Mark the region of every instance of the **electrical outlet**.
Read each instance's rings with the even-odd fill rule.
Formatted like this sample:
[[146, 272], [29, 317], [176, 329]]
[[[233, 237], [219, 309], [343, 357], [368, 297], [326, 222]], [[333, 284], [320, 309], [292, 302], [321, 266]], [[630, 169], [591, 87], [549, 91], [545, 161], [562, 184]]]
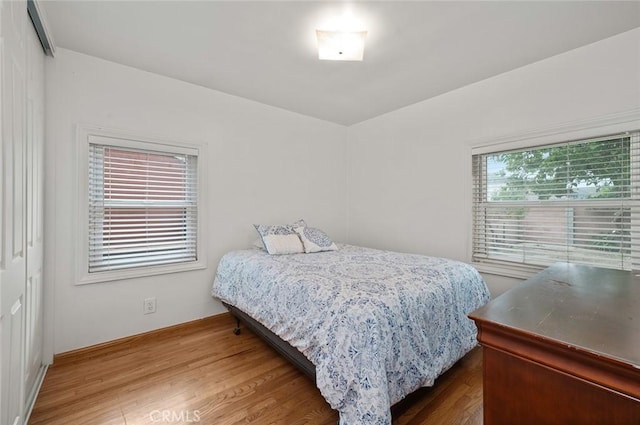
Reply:
[[149, 314], [157, 312], [156, 311], [156, 298], [154, 297], [150, 297], [152, 298], [148, 298], [144, 299], [143, 309], [143, 313], [145, 314]]

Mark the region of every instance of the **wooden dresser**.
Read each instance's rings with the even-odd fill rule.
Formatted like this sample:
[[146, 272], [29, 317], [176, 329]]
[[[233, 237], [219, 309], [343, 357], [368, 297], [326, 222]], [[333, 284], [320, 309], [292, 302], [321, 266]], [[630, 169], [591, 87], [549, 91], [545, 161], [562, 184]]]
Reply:
[[563, 263], [557, 263], [517, 287], [513, 288], [470, 315], [478, 326], [478, 339], [483, 347], [484, 424], [531, 424], [586, 425], [640, 424], [640, 278], [632, 273]]

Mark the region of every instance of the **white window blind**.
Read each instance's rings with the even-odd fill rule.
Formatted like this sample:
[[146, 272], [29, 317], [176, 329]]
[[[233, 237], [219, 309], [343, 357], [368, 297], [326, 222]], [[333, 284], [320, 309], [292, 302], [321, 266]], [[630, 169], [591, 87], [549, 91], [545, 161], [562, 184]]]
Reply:
[[638, 190], [640, 179], [640, 133], [632, 132], [593, 139], [574, 141], [526, 149], [478, 154], [473, 156], [473, 262], [523, 269], [547, 266], [558, 261], [563, 261], [624, 270], [638, 269], [640, 221], [640, 195]]
[[197, 156], [180, 153], [160, 152], [89, 143], [88, 189], [89, 193], [88, 269], [90, 273], [139, 267], [197, 261]]

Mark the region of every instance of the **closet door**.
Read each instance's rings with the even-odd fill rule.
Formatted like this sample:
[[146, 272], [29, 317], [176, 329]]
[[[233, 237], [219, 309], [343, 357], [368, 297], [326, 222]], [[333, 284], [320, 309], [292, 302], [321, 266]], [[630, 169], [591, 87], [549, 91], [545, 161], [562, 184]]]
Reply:
[[26, 92], [26, 221], [26, 277], [25, 300], [25, 386], [26, 406], [30, 406], [35, 399], [39, 374], [44, 370], [42, 362], [43, 336], [43, 288], [42, 283], [43, 249], [43, 175], [44, 165], [43, 161], [44, 139], [44, 57], [43, 50], [35, 30], [31, 25], [27, 25], [27, 44], [26, 67], [27, 71]]
[[0, 15], [0, 58], [1, 62], [0, 117], [2, 148], [0, 167], [1, 189], [0, 204], [0, 294], [1, 372], [0, 424], [5, 425], [23, 424], [24, 397], [24, 347], [25, 323], [26, 255], [27, 251], [26, 240], [26, 123], [25, 118], [26, 104], [25, 77], [26, 51], [25, 29], [28, 21], [26, 3], [22, 1], [2, 1]]

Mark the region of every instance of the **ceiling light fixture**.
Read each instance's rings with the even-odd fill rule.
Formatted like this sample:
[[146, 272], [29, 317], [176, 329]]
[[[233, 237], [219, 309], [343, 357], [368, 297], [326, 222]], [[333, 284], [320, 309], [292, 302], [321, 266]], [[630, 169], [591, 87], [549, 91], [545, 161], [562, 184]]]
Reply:
[[365, 39], [367, 35], [366, 26], [360, 19], [355, 17], [352, 9], [348, 7], [343, 13], [324, 20], [321, 25], [317, 26], [316, 34], [318, 49], [318, 59], [323, 60], [352, 61], [363, 61]]
[[321, 60], [358, 61], [363, 61], [364, 43], [368, 31], [338, 31], [316, 30], [316, 34], [318, 43], [318, 58]]

